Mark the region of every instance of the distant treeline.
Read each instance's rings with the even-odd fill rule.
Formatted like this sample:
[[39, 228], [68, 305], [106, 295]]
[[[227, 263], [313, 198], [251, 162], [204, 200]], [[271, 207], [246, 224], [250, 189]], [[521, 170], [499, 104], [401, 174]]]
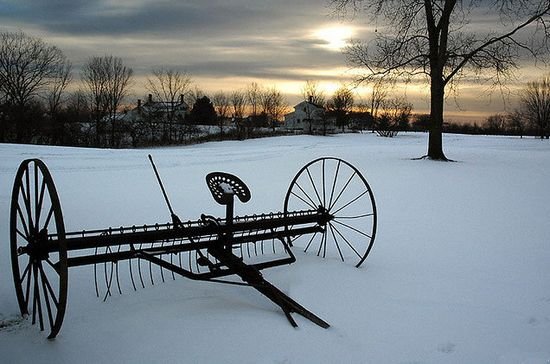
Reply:
[[[208, 95], [193, 84], [191, 77], [188, 73], [169, 68], [154, 68], [145, 86], [149, 94], [131, 105], [128, 101], [134, 72], [120, 58], [109, 55], [90, 57], [81, 68], [78, 83], [73, 80], [72, 64], [59, 48], [22, 32], [0, 32], [0, 142], [103, 147], [112, 148], [191, 143], [215, 139], [239, 139], [285, 133], [283, 119], [290, 110], [288, 102], [276, 87], [262, 87], [253, 81], [248, 87], [230, 92], [219, 91]], [[363, 103], [356, 102], [353, 90], [344, 84], [329, 97], [325, 96], [317, 81], [307, 80], [302, 90], [303, 101], [323, 111], [318, 115], [306, 115], [303, 119], [309, 127], [292, 131], [314, 133], [312, 126], [317, 122], [317, 133], [369, 130], [383, 137], [394, 137], [401, 131], [434, 131], [429, 115], [414, 115], [412, 106], [390, 83], [379, 82], [374, 85], [370, 99]], [[521, 106], [512, 113], [492, 115], [483, 124], [444, 124], [443, 132], [475, 134], [535, 135], [548, 139], [550, 114], [550, 75], [538, 81], [528, 83], [521, 97]]]

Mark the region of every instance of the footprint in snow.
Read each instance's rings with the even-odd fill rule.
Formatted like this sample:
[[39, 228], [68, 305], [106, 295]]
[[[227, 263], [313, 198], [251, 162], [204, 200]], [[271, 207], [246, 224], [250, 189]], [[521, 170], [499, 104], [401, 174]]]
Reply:
[[0, 316], [0, 331], [12, 331], [18, 327], [23, 323], [25, 322], [25, 318], [19, 316], [15, 317], [5, 317], [1, 315]]
[[448, 343], [443, 343], [438, 345], [437, 349], [438, 351], [446, 354], [450, 354], [454, 352], [455, 350], [456, 345], [454, 343], [446, 342]]

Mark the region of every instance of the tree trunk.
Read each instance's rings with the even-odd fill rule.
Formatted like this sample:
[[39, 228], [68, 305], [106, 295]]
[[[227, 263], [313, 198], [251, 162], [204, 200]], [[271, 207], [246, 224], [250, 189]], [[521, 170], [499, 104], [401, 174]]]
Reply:
[[442, 137], [443, 125], [444, 94], [444, 83], [441, 78], [434, 79], [432, 76], [431, 85], [431, 95], [430, 116], [431, 124], [429, 133], [428, 152], [427, 156], [433, 160], [448, 160], [443, 151]]

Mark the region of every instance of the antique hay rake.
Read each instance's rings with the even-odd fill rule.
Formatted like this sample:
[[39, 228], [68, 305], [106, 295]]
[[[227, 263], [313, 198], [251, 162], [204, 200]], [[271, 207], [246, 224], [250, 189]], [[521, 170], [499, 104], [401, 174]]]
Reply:
[[[377, 223], [377, 215], [373, 192], [360, 171], [344, 160], [331, 157], [318, 158], [305, 165], [292, 180], [285, 197], [283, 211], [234, 217], [234, 201], [236, 196], [243, 204], [251, 199], [250, 189], [237, 177], [228, 173], [216, 172], [206, 175], [207, 185], [214, 199], [226, 209], [224, 218], [203, 214], [198, 220], [182, 222], [173, 210], [153, 160], [148, 156], [171, 215], [170, 223], [66, 232], [59, 198], [50, 171], [40, 159], [26, 159], [19, 166], [13, 186], [10, 215], [10, 244], [13, 275], [18, 303], [23, 317], [32, 317], [32, 325], [38, 321], [41, 330], [49, 329], [49, 338], [55, 338], [61, 327], [66, 310], [69, 267], [94, 265], [96, 293], [99, 297], [98, 276], [103, 275], [106, 288], [105, 299], [115, 290], [122, 294], [118, 270], [124, 261], [128, 264], [132, 289], [154, 283], [152, 266], [160, 269], [160, 277], [164, 282], [166, 270], [173, 277], [177, 274], [191, 279], [250, 286], [256, 289], [281, 308], [289, 322], [296, 328], [296, 322], [290, 313], [296, 313], [326, 329], [330, 325], [300, 305], [262, 277], [261, 269], [293, 263], [296, 259], [290, 247], [297, 246], [323, 257], [334, 257], [359, 267], [366, 259], [374, 243]], [[237, 275], [241, 281], [220, 278]]]

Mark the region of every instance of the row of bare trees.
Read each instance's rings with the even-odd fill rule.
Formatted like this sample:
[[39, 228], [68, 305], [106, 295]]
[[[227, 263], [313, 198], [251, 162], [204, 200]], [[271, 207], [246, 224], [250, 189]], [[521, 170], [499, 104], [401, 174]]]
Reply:
[[[72, 81], [72, 65], [60, 49], [46, 43], [41, 39], [29, 36], [20, 31], [0, 33], [0, 140], [19, 142], [47, 142], [66, 137], [65, 121], [70, 117], [79, 119], [85, 115], [95, 122], [95, 134], [99, 136], [100, 125], [104, 118], [113, 118], [128, 93], [132, 72], [131, 68], [124, 65], [121, 59], [113, 56], [91, 57], [82, 69], [82, 81], [83, 91], [76, 91], [67, 98], [66, 91]], [[111, 130], [111, 140], [115, 130]]]
[[489, 116], [486, 120], [484, 125], [479, 128], [483, 131], [488, 134], [521, 135], [534, 135], [542, 139], [549, 139], [550, 135], [550, 75], [545, 75], [540, 79], [527, 83], [521, 94], [520, 102], [518, 108], [506, 113], [500, 113]]
[[[154, 68], [145, 85], [151, 100], [155, 100], [155, 108], [149, 108], [145, 120], [132, 125], [122, 120], [122, 111], [129, 108], [128, 99], [133, 83], [133, 71], [121, 58], [110, 55], [90, 57], [81, 68], [79, 82], [74, 82], [71, 64], [60, 49], [19, 31], [0, 33], [0, 141], [87, 145], [116, 147], [120, 146], [125, 136], [149, 133], [153, 142], [159, 134], [157, 142], [164, 143], [180, 142], [183, 135], [192, 129], [188, 124], [219, 124], [221, 136], [230, 118], [246, 136], [257, 126], [274, 128], [288, 110], [288, 104], [281, 91], [274, 87], [265, 88], [256, 83], [250, 84], [246, 89], [229, 92], [219, 91], [210, 97], [196, 86], [187, 72], [166, 68]], [[178, 111], [184, 101], [189, 106], [198, 105], [197, 110], [192, 110], [188, 118], [184, 118]], [[146, 132], [132, 129], [145, 128]]]
[[[412, 120], [412, 104], [407, 101], [405, 97], [397, 96], [394, 83], [388, 82], [378, 82], [373, 85], [371, 94], [364, 100], [359, 100], [352, 87], [348, 85], [342, 85], [327, 99], [318, 82], [313, 80], [308, 80], [302, 88], [302, 96], [304, 100], [326, 108], [325, 124], [330, 119], [334, 119], [336, 124], [343, 132], [346, 128], [361, 129], [369, 129], [381, 136], [390, 137], [397, 135], [398, 131], [408, 130], [408, 125]], [[308, 114], [308, 118], [313, 117]]]

